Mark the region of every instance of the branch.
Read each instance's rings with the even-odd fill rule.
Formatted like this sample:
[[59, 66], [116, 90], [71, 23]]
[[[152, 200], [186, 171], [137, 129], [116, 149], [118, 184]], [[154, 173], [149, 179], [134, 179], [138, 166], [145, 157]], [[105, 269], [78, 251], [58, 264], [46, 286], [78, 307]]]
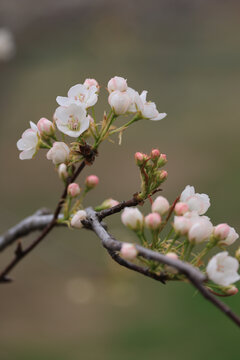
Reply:
[[[200, 271], [189, 264], [183, 262], [179, 260], [175, 260], [168, 257], [160, 253], [150, 250], [139, 245], [135, 245], [139, 255], [146, 259], [155, 261], [161, 264], [165, 264], [172, 267], [176, 268], [180, 273], [184, 274], [193, 285], [198, 289], [201, 294], [227, 316], [236, 324], [240, 327], [240, 318], [235, 314], [232, 311], [227, 305], [223, 303], [212, 294], [204, 285], [204, 283], [207, 279], [205, 275]], [[145, 271], [147, 270], [120, 258], [121, 257], [115, 253], [120, 251], [123, 243], [117, 240], [105, 230], [99, 221], [98, 214], [94, 212], [94, 210], [88, 207], [87, 211], [88, 217], [87, 222], [88, 224], [100, 239], [103, 245], [108, 251], [113, 259], [121, 265], [138, 272], [146, 275]]]

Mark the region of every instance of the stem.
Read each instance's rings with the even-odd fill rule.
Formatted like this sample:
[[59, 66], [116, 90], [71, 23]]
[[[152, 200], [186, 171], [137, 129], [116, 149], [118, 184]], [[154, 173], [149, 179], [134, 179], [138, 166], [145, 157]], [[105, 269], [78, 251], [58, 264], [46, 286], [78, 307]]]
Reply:
[[179, 236], [180, 235], [176, 234], [173, 239], [166, 252], [166, 254], [171, 250], [174, 245], [176, 241], [179, 237]]
[[136, 114], [131, 120], [119, 128], [116, 129], [110, 132], [110, 136], [111, 135], [113, 134], [124, 130], [133, 123], [139, 120], [143, 119], [141, 115], [140, 114]]

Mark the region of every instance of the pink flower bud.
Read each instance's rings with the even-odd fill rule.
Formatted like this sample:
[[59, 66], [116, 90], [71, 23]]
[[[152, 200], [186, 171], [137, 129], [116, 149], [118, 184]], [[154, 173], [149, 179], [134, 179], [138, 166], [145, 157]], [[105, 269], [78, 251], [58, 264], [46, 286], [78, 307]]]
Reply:
[[122, 92], [127, 90], [127, 80], [121, 77], [115, 76], [115, 77], [109, 80], [108, 85], [108, 89], [109, 93], [113, 92], [117, 90]]
[[119, 202], [111, 198], [109, 199], [107, 199], [102, 203], [101, 208], [103, 209], [107, 209], [115, 206], [119, 204]]
[[156, 160], [160, 157], [160, 151], [157, 149], [153, 149], [151, 152], [151, 159]]
[[143, 165], [143, 163], [147, 160], [148, 156], [145, 154], [140, 152], [136, 152], [135, 154], [135, 158], [137, 165]]
[[158, 169], [159, 168], [163, 166], [167, 163], [167, 158], [166, 154], [161, 154], [158, 160], [157, 167], [158, 165]]
[[[173, 274], [177, 274], [178, 272], [179, 271], [175, 268], [171, 266], [167, 265], [165, 266], [165, 270]], [[170, 252], [166, 254], [167, 257], [173, 260], [178, 260], [178, 255], [176, 253]]]
[[[228, 246], [233, 244], [239, 237], [238, 233], [237, 233], [233, 227], [230, 227], [226, 224], [221, 224], [219, 225], [217, 226], [214, 231], [218, 231], [216, 232], [218, 233], [222, 231], [222, 236], [225, 235], [227, 233], [227, 236], [225, 236], [222, 240], [221, 238], [218, 244], [221, 245]], [[229, 229], [228, 234], [227, 232], [227, 227], [227, 225]], [[221, 228], [220, 225], [224, 225], [226, 226], [221, 226]], [[218, 226], [220, 227], [219, 229], [218, 227]], [[217, 227], [218, 229], [216, 229]], [[225, 231], [225, 234], [224, 233]]]
[[79, 195], [80, 193], [80, 188], [78, 184], [76, 183], [72, 183], [68, 185], [68, 193], [71, 197], [75, 197]]
[[87, 177], [85, 181], [85, 183], [87, 187], [87, 188], [91, 189], [97, 186], [99, 182], [99, 178], [95, 175], [91, 175]]
[[169, 209], [170, 206], [168, 201], [165, 197], [161, 196], [158, 196], [154, 201], [152, 205], [152, 212], [157, 213], [161, 214], [159, 215], [164, 215]]
[[233, 285], [231, 286], [226, 290], [226, 294], [231, 296], [237, 294], [238, 293], [238, 289]]
[[38, 121], [37, 126], [39, 131], [41, 135], [49, 135], [47, 136], [53, 135], [55, 130], [54, 125], [52, 122], [45, 118], [42, 118]]
[[189, 211], [188, 205], [187, 204], [182, 202], [178, 202], [175, 206], [174, 210], [176, 215], [180, 216], [183, 215]]
[[145, 218], [145, 223], [146, 227], [152, 230], [158, 230], [161, 224], [161, 216], [157, 213], [149, 213]]
[[59, 165], [58, 170], [59, 177], [64, 180], [68, 177], [67, 167], [66, 164], [63, 163]]
[[63, 163], [68, 160], [70, 152], [70, 150], [68, 146], [63, 142], [54, 142], [52, 148], [47, 152], [46, 156], [48, 160], [52, 160], [55, 165], [62, 163]]
[[127, 243], [123, 243], [121, 248], [120, 253], [122, 257], [128, 260], [132, 260], [135, 259], [138, 253], [136, 247], [132, 244]]
[[144, 220], [144, 218], [141, 212], [136, 208], [134, 208], [126, 207], [122, 213], [121, 215], [121, 219], [123, 224], [131, 229], [131, 230], [136, 231], [141, 230], [143, 226]]
[[82, 220], [86, 220], [87, 214], [84, 210], [79, 210], [73, 217], [71, 220], [71, 226], [75, 228], [78, 228], [79, 229], [83, 227]]
[[108, 98], [109, 105], [110, 105], [116, 115], [121, 115], [126, 113], [131, 102], [131, 98], [130, 97], [126, 92], [122, 92], [118, 90], [111, 92]]
[[217, 225], [214, 229], [214, 233], [213, 231], [214, 236], [220, 240], [222, 240], [226, 238], [228, 236], [230, 229], [229, 225], [228, 225], [224, 223]]
[[183, 216], [175, 216], [173, 226], [176, 233], [183, 235], [187, 234], [191, 226], [191, 220]]
[[167, 171], [163, 170], [161, 171], [160, 172], [160, 179], [161, 181], [165, 181], [167, 179], [168, 173]]
[[97, 81], [94, 79], [85, 79], [83, 86], [84, 84], [88, 89], [93, 86], [97, 87], [99, 90], [99, 85]]

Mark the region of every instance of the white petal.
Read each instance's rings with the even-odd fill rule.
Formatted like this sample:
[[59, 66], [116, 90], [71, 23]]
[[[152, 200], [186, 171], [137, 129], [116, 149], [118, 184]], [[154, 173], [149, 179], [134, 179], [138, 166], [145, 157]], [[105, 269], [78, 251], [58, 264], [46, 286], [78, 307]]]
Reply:
[[19, 157], [21, 160], [32, 159], [33, 156], [35, 152], [35, 151], [34, 147], [33, 149], [25, 150], [19, 154]]

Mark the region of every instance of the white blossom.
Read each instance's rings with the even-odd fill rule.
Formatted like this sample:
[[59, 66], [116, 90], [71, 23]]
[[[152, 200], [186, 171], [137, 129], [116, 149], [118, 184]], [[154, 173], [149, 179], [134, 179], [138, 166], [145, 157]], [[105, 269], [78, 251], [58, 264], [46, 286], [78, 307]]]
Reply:
[[109, 105], [110, 105], [116, 115], [121, 115], [126, 113], [130, 104], [131, 100], [127, 92], [122, 92], [118, 90], [111, 92], [108, 98]]
[[81, 229], [83, 227], [82, 220], [86, 220], [87, 214], [84, 210], [80, 210], [78, 211], [77, 211], [75, 215], [72, 217], [71, 222], [71, 226], [75, 228]]
[[152, 212], [156, 212], [160, 214], [160, 215], [164, 215], [169, 209], [170, 206], [168, 201], [165, 197], [161, 196], [158, 196], [154, 201], [152, 205]]
[[68, 92], [68, 96], [67, 97], [63, 97], [59, 96], [56, 98], [57, 103], [61, 106], [68, 106], [72, 104], [81, 105], [85, 107], [86, 108], [88, 108], [95, 105], [98, 99], [98, 88], [95, 86], [89, 86], [82, 84], [78, 84], [71, 87]]
[[128, 108], [128, 113], [134, 113], [143, 111], [144, 106], [143, 105], [142, 99], [140, 97], [139, 93], [135, 90], [129, 87], [128, 86], [127, 91], [126, 91], [130, 98], [130, 104]]
[[132, 208], [126, 207], [122, 213], [121, 218], [123, 224], [133, 230], [139, 230], [142, 228], [144, 221], [144, 217], [142, 213], [136, 208]]
[[195, 189], [193, 186], [187, 185], [181, 195], [180, 200], [180, 201], [185, 203], [187, 204], [190, 211], [196, 211], [199, 215], [203, 215], [207, 211], [210, 206], [210, 200], [208, 196], [209, 195], [195, 193]]
[[59, 106], [56, 110], [54, 116], [58, 129], [65, 134], [72, 137], [77, 137], [79, 136], [85, 131], [89, 128], [90, 120], [84, 108], [75, 104], [72, 104], [67, 107], [61, 106]]
[[174, 219], [173, 226], [176, 233], [183, 235], [187, 234], [191, 226], [192, 225], [191, 220], [186, 217], [182, 216], [174, 216]]
[[165, 113], [159, 113], [154, 102], [148, 101], [146, 99], [147, 95], [147, 91], [145, 89], [141, 94], [140, 96], [143, 106], [141, 113], [143, 117], [144, 118], [155, 121], [160, 120], [166, 117], [167, 114]]
[[133, 244], [127, 243], [123, 243], [121, 248], [120, 253], [122, 257], [128, 260], [132, 260], [135, 259], [138, 253], [136, 248]]
[[233, 227], [229, 227], [229, 231], [227, 236], [221, 240], [220, 240], [218, 244], [220, 245], [224, 245], [228, 246], [233, 244], [239, 237], [238, 233], [236, 231]]
[[46, 156], [48, 160], [52, 160], [55, 165], [63, 163], [67, 161], [69, 157], [70, 150], [68, 146], [63, 142], [54, 142], [52, 148], [47, 152]]
[[239, 280], [240, 280], [240, 276], [237, 271], [238, 271], [239, 265], [238, 260], [230, 256], [228, 256], [228, 252], [222, 252], [212, 257], [207, 266], [206, 272], [207, 271], [208, 278], [218, 285], [227, 286]]
[[211, 222], [208, 217], [204, 216], [199, 216], [190, 220], [192, 224], [188, 232], [188, 238], [191, 243], [197, 244], [202, 242], [208, 240], [213, 232], [213, 226]]
[[39, 143], [39, 132], [37, 126], [33, 122], [29, 122], [31, 127], [23, 132], [21, 139], [18, 140], [17, 145], [18, 150], [19, 150], [23, 151], [19, 154], [19, 158], [22, 160], [28, 159], [32, 159], [33, 157], [36, 153], [38, 149]]

